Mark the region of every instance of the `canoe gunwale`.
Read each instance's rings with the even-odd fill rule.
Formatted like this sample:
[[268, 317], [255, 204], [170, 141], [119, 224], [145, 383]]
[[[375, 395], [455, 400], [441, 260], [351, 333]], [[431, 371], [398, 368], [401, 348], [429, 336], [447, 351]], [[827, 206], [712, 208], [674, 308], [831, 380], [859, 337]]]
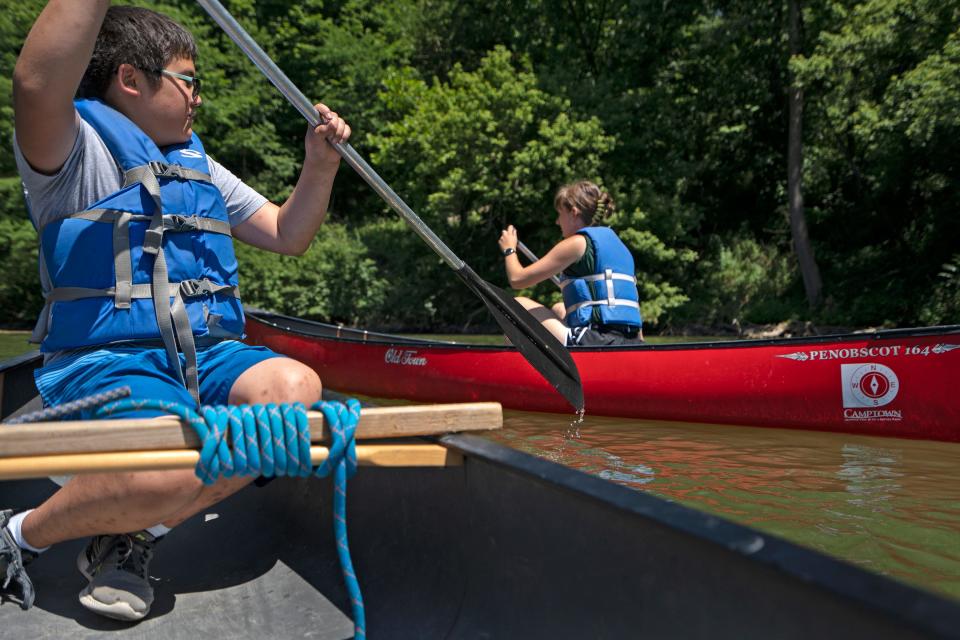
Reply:
[[[928, 327], [885, 329], [868, 332], [854, 332], [816, 336], [802, 336], [775, 338], [738, 339], [662, 344], [639, 344], [614, 347], [578, 346], [567, 347], [571, 353], [695, 350], [762, 347], [771, 346], [812, 345], [837, 342], [889, 339], [954, 334], [960, 333], [960, 324]], [[488, 345], [405, 337], [394, 334], [376, 332], [324, 323], [246, 307], [245, 312], [248, 318], [292, 334], [308, 337], [335, 340], [340, 342], [386, 346], [418, 346], [434, 348], [480, 351], [515, 351], [514, 347], [507, 345]]]

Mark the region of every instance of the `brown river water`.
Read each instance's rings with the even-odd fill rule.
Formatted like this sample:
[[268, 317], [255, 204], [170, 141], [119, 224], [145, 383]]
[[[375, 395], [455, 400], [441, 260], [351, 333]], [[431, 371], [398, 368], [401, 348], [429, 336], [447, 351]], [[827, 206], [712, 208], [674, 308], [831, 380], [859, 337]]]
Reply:
[[488, 437], [510, 446], [630, 487], [728, 518], [913, 585], [960, 600], [960, 444], [779, 429], [726, 426], [589, 417], [578, 427], [570, 426], [571, 416], [507, 411], [503, 431]]

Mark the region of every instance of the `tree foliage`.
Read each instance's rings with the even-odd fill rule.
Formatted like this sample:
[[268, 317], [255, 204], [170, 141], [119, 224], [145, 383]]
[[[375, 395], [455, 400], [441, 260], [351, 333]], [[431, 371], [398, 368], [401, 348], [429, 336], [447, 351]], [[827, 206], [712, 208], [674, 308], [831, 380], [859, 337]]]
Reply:
[[[788, 0], [491, 0], [480, 4], [434, 0], [232, 0], [227, 7], [306, 94], [339, 110], [354, 127], [353, 144], [450, 247], [488, 281], [505, 283], [495, 241], [504, 224], [516, 224], [525, 243], [541, 254], [557, 240], [551, 194], [564, 181], [585, 178], [603, 183], [619, 205], [612, 223], [636, 255], [644, 315], [660, 327], [693, 322], [762, 321], [802, 317], [829, 323], [888, 325], [957, 321], [956, 263], [960, 197], [960, 0], [804, 0], [804, 55], [790, 57], [787, 39]], [[255, 302], [310, 317], [414, 328], [493, 326], [480, 305], [436, 256], [345, 166], [338, 177], [330, 216], [333, 222], [304, 259], [269, 257], [243, 250], [244, 292]], [[303, 152], [304, 121], [191, 0], [136, 1], [181, 20], [197, 37], [205, 96], [196, 126], [211, 154], [271, 199], [282, 200], [295, 183]], [[805, 204], [811, 242], [823, 276], [824, 308], [808, 318], [787, 219], [787, 91], [794, 74], [804, 89]], [[0, 189], [4, 268], [35, 269], [19, 192], [8, 179]], [[6, 2], [0, 25], [0, 70], [9, 78], [21, 42], [44, 1]], [[0, 282], [3, 322], [28, 321], [37, 304], [18, 277]], [[0, 89], [0, 176], [14, 176], [10, 82]], [[525, 293], [549, 301], [558, 295], [547, 283]]]
[[960, 167], [957, 142], [960, 131], [960, 3], [955, 1], [903, 0], [871, 0], [860, 3], [830, 2], [826, 8], [838, 25], [821, 31], [813, 53], [795, 64], [811, 95], [819, 96], [808, 108], [811, 132], [808, 144], [808, 193], [816, 204], [811, 213], [819, 230], [819, 250], [829, 266], [825, 276], [834, 296], [847, 295], [848, 300], [835, 300], [835, 314], [841, 321], [898, 323], [918, 320], [936, 283], [941, 266], [955, 253], [960, 224], [954, 211], [960, 202]]
[[370, 319], [381, 309], [387, 284], [378, 273], [365, 248], [350, 231], [338, 224], [330, 223], [325, 225], [303, 256], [285, 256], [260, 250], [237, 242], [237, 253], [240, 266], [240, 279], [243, 298], [247, 304], [305, 318], [353, 324]]

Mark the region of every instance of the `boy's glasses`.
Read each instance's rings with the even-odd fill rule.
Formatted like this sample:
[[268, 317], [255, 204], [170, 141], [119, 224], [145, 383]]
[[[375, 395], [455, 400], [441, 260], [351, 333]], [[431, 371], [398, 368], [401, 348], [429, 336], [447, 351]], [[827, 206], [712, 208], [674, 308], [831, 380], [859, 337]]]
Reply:
[[192, 95], [195, 100], [199, 96], [201, 89], [201, 80], [198, 78], [174, 72], [164, 69], [160, 69], [155, 71], [158, 73], [183, 80], [187, 87], [192, 90]]

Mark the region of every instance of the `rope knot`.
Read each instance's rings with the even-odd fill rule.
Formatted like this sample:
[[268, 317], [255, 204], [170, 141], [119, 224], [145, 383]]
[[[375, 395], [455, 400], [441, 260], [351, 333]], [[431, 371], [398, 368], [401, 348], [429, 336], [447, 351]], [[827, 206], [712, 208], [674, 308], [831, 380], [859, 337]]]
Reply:
[[343, 465], [346, 479], [351, 477], [356, 473], [357, 463], [354, 438], [361, 411], [360, 403], [355, 399], [348, 399], [346, 403], [322, 401], [315, 404], [311, 408], [323, 413], [331, 435], [331, 445], [328, 458], [317, 468], [316, 475], [320, 477], [325, 477], [330, 474], [332, 470], [339, 469]]

